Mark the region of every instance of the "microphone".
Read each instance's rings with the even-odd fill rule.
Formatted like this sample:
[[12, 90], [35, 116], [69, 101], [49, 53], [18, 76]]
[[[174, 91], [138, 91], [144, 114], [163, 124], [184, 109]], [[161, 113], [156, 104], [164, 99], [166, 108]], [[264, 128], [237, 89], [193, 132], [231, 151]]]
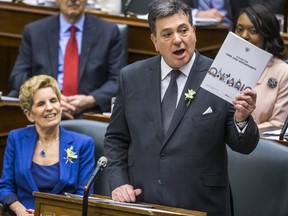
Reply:
[[128, 14], [129, 9], [131, 4], [133, 0], [126, 0], [126, 3], [125, 1], [123, 12], [126, 17]]
[[96, 180], [102, 170], [106, 167], [108, 160], [106, 157], [102, 156], [102, 158], [101, 156], [97, 162], [97, 165], [90, 178], [87, 184], [84, 189], [83, 204], [82, 212], [82, 216], [87, 216], [88, 208], [88, 197], [90, 189], [90, 188], [95, 180]]
[[279, 140], [283, 140], [283, 139], [288, 127], [288, 115], [284, 123], [283, 128], [282, 128], [280, 133]]

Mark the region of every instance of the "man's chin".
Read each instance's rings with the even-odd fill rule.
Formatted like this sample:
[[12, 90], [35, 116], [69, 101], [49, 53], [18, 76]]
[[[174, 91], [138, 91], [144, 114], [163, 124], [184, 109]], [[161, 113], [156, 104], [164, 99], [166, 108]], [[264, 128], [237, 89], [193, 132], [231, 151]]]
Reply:
[[70, 20], [74, 20], [77, 21], [80, 16], [81, 18], [81, 12], [79, 12], [79, 9], [74, 9], [76, 10], [70, 10], [70, 13], [69, 11], [68, 16]]

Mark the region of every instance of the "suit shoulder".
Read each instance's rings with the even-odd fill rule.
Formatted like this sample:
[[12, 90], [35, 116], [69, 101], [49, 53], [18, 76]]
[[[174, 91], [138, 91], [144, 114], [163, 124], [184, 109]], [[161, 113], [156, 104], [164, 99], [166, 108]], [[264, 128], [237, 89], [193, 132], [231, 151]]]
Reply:
[[47, 28], [48, 25], [50, 28], [51, 22], [55, 22], [56, 23], [58, 19], [59, 15], [51, 15], [53, 16], [49, 16], [42, 19], [37, 20], [26, 25], [25, 27], [28, 28]]
[[36, 130], [34, 125], [29, 126], [28, 124], [28, 126], [21, 128], [14, 129], [9, 132], [9, 136], [21, 137], [22, 136], [31, 132], [34, 132]]
[[199, 55], [198, 59], [199, 61], [205, 63], [203, 64], [211, 65], [213, 61], [212, 59], [201, 54], [197, 54]]
[[23, 133], [23, 132], [27, 131], [27, 128], [16, 128], [18, 129], [14, 129], [9, 132], [10, 135], [14, 135]]
[[100, 29], [107, 28], [114, 28], [118, 26], [115, 23], [109, 22], [103, 19], [93, 15], [87, 14], [85, 16], [86, 21], [88, 25], [91, 24], [97, 28], [99, 29], [100, 27]]
[[121, 71], [125, 73], [133, 73], [139, 74], [139, 71], [143, 72], [154, 68], [158, 66], [160, 67], [160, 56], [156, 56], [146, 59], [137, 61], [128, 65], [124, 67]]

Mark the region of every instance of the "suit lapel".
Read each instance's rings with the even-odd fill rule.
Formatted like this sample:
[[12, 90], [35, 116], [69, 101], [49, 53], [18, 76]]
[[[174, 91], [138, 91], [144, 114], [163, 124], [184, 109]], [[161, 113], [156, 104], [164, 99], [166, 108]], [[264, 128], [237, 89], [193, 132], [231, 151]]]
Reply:
[[203, 59], [202, 58], [199, 54], [197, 51], [195, 61], [191, 69], [190, 73], [188, 77], [182, 93], [181, 92], [181, 97], [178, 104], [177, 108], [175, 111], [173, 118], [171, 122], [170, 128], [169, 128], [165, 137], [164, 144], [168, 141], [170, 137], [173, 133], [177, 126], [181, 121], [184, 115], [190, 106], [193, 106], [193, 101], [191, 102], [189, 106], [187, 106], [187, 100], [185, 100], [185, 96], [184, 94], [188, 92], [188, 89], [192, 89], [196, 92], [196, 96], [202, 82], [209, 68], [209, 65], [203, 63]]
[[45, 34], [44, 34], [47, 40], [48, 47], [49, 51], [49, 58], [48, 63], [50, 68], [50, 72], [48, 69], [47, 73], [51, 73], [52, 76], [57, 79], [58, 73], [58, 68], [59, 44], [59, 28], [60, 30], [59, 23], [59, 15], [57, 16], [52, 17], [51, 25], [47, 29], [47, 31], [51, 31], [49, 33]]
[[82, 42], [82, 46], [80, 58], [79, 73], [79, 83], [84, 73], [85, 66], [90, 52], [91, 47], [93, 47], [93, 38], [97, 37], [94, 32], [95, 26], [96, 25], [92, 25], [91, 20], [90, 22], [89, 16], [85, 15], [85, 20], [83, 29]]
[[73, 164], [69, 162], [67, 164], [65, 159], [63, 159], [67, 157], [65, 149], [68, 149], [73, 143], [73, 139], [69, 135], [66, 130], [64, 130], [61, 126], [60, 129], [60, 140], [59, 159], [59, 167], [60, 179], [58, 183], [51, 192], [57, 194], [61, 192], [66, 185], [69, 180], [72, 170], [72, 166]]
[[[163, 128], [161, 116], [161, 82], [160, 61], [160, 56], [159, 56], [154, 63], [150, 65], [149, 71], [146, 76], [146, 84], [148, 95], [148, 101], [151, 101], [150, 107], [153, 118], [153, 120], [155, 124], [155, 129], [157, 132], [158, 136], [161, 141], [164, 139]], [[157, 78], [155, 80], [155, 74], [158, 74]]]
[[21, 141], [20, 149], [19, 150], [21, 153], [22, 162], [23, 168], [23, 172], [27, 182], [33, 191], [39, 191], [37, 186], [32, 175], [31, 170], [32, 161], [36, 144], [38, 136], [36, 130], [34, 126], [29, 127], [31, 128], [27, 128], [27, 132], [24, 137]]

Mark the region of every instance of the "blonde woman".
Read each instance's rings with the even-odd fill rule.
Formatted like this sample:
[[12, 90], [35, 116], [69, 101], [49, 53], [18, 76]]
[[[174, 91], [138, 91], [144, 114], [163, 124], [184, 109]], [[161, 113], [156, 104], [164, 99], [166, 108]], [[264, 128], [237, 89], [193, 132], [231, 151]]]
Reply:
[[77, 194], [83, 194], [84, 187], [90, 177], [94, 167], [94, 144], [92, 138], [81, 134], [66, 130], [59, 125], [61, 118], [62, 111], [61, 106], [61, 94], [55, 79], [46, 75], [39, 75], [28, 79], [21, 87], [19, 96], [21, 107], [29, 121], [35, 125], [13, 130], [9, 134], [5, 152], [2, 176], [0, 180], [0, 201], [7, 209], [13, 212], [18, 216], [23, 215], [34, 215], [34, 198], [31, 192], [36, 191], [57, 194], [62, 194], [66, 192]]

